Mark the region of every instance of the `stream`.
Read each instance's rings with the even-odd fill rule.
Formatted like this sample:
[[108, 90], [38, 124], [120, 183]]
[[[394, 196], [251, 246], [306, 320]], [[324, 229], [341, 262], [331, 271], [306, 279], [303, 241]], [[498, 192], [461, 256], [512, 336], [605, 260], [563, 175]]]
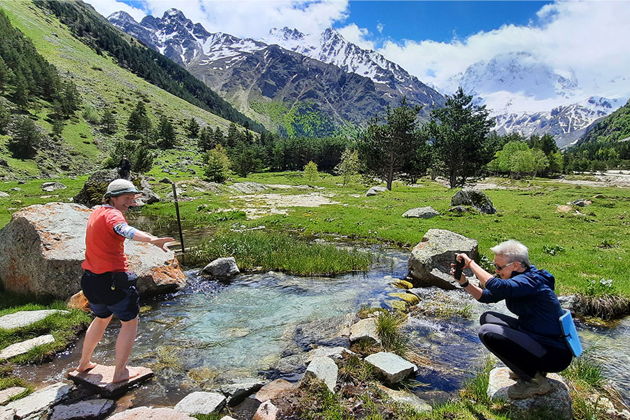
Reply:
[[[155, 370], [155, 378], [136, 389], [123, 399], [133, 405], [173, 406], [188, 393], [202, 389], [210, 390], [235, 378], [253, 377], [299, 379], [304, 368], [303, 359], [307, 351], [319, 345], [348, 345], [347, 338], [340, 337], [362, 305], [387, 307], [388, 293], [401, 291], [390, 285], [391, 280], [406, 276], [408, 253], [374, 247], [371, 251], [379, 256], [368, 273], [343, 275], [332, 278], [320, 277], [301, 277], [271, 272], [259, 274], [242, 274], [225, 284], [198, 278], [195, 271], [188, 271], [189, 283], [184, 290], [143, 303], [139, 333], [130, 364], [147, 366]], [[507, 312], [503, 304], [485, 305], [478, 303], [462, 291], [446, 292], [431, 288], [421, 291], [421, 303], [447, 299], [456, 306], [470, 305], [471, 318], [454, 317], [443, 319], [425, 316], [411, 316], [405, 327], [411, 347], [428, 362], [418, 368], [414, 392], [428, 401], [443, 401], [454, 396], [457, 390], [482, 367], [488, 354], [477, 338], [478, 318], [483, 311], [492, 310]], [[615, 327], [608, 329], [578, 326], [586, 349], [593, 347], [592, 354], [603, 366], [605, 376], [622, 395], [627, 404], [630, 400], [630, 316]], [[45, 365], [20, 367], [17, 375], [34, 382], [52, 382], [62, 380], [65, 372], [77, 363], [82, 342], [80, 342]], [[113, 364], [114, 347], [118, 326], [113, 322], [95, 353], [93, 360], [103, 364]]]

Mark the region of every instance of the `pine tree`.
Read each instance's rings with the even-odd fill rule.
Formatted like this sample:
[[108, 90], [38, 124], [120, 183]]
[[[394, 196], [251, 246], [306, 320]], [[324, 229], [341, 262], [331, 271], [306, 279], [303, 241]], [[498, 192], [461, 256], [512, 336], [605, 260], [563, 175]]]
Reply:
[[198, 136], [200, 128], [199, 124], [197, 122], [194, 117], [191, 117], [186, 127], [187, 136], [190, 138], [195, 138]]
[[13, 102], [17, 105], [22, 109], [26, 109], [29, 101], [29, 92], [26, 80], [21, 74], [16, 74], [14, 78], [14, 91], [12, 96]]
[[230, 150], [230, 158], [232, 162], [232, 168], [240, 177], [247, 177], [248, 174], [260, 170], [263, 163], [260, 157], [262, 154], [260, 148], [254, 145], [247, 144], [243, 141], [239, 141], [235, 147]]
[[472, 103], [472, 96], [466, 95], [461, 88], [452, 96], [447, 98], [445, 107], [432, 111], [431, 120], [428, 126], [428, 131], [434, 142], [435, 156], [446, 172], [451, 188], [463, 185], [468, 177], [477, 174], [486, 162], [484, 154], [484, 142], [492, 126], [493, 122], [484, 106], [477, 106]]
[[226, 145], [226, 140], [224, 135], [221, 129], [217, 126], [214, 132], [214, 143], [217, 144]]
[[240, 138], [240, 134], [235, 124], [231, 123], [229, 126], [228, 131], [225, 142], [226, 146], [229, 148], [235, 147], [238, 142], [239, 142]]
[[107, 108], [104, 112], [101, 118], [100, 123], [103, 132], [107, 134], [114, 134], [117, 130], [117, 125], [115, 117], [111, 109]]
[[139, 100], [134, 110], [130, 113], [129, 118], [127, 124], [127, 129], [129, 133], [134, 136], [143, 136], [148, 137], [150, 131], [152, 127], [150, 119], [148, 118], [146, 109], [143, 101]]
[[75, 84], [70, 81], [68, 81], [63, 84], [63, 91], [60, 99], [62, 111], [65, 117], [70, 117], [79, 108], [80, 104], [80, 96]]
[[214, 140], [214, 131], [208, 126], [206, 126], [201, 129], [199, 133], [198, 144], [199, 148], [203, 151], [207, 151], [213, 149], [217, 144]]
[[12, 136], [8, 143], [8, 147], [15, 158], [25, 159], [34, 157], [42, 140], [42, 136], [34, 122], [29, 117], [20, 116], [16, 118], [11, 126], [11, 134]]
[[221, 183], [228, 179], [231, 163], [223, 146], [219, 144], [207, 153], [207, 159], [205, 173], [206, 178], [211, 181]]
[[1, 97], [0, 100], [0, 135], [6, 134], [8, 131], [11, 115], [8, 106], [6, 106], [5, 102]]
[[2, 57], [0, 55], [0, 95], [4, 93], [5, 88], [9, 82], [11, 77], [12, 73], [11, 69], [8, 67]]
[[158, 138], [159, 136], [158, 144], [161, 149], [168, 149], [173, 147], [176, 143], [176, 134], [174, 128], [172, 124], [166, 116], [162, 115], [159, 122], [158, 129]]

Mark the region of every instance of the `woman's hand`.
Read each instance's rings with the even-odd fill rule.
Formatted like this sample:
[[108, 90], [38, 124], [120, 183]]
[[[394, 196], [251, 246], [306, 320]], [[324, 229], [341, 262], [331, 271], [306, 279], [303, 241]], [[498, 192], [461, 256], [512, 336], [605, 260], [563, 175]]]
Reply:
[[470, 268], [470, 263], [471, 265], [472, 260], [468, 255], [464, 253], [461, 253], [456, 255], [456, 259], [459, 261], [464, 261], [465, 263], [463, 267], [465, 269]]
[[164, 251], [165, 252], [169, 251], [167, 244], [175, 241], [175, 239], [171, 237], [163, 237], [159, 238], [155, 238], [150, 241], [150, 243], [158, 247]]

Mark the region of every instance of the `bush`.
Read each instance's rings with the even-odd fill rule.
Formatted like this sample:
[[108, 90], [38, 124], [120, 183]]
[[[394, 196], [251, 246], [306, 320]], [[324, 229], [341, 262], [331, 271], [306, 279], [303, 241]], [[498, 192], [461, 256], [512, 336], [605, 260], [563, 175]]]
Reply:
[[207, 161], [205, 171], [206, 178], [211, 181], [221, 183], [226, 181], [229, 176], [229, 174], [231, 163], [224, 148], [219, 144], [207, 153]]
[[312, 161], [309, 161], [304, 167], [304, 176], [309, 182], [313, 182], [319, 178], [319, 174], [317, 164]]

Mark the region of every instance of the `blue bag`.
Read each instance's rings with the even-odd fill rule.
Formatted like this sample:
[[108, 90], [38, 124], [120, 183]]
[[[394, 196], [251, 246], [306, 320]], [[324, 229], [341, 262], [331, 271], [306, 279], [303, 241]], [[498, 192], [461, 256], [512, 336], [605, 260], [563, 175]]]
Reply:
[[570, 311], [565, 309], [562, 314], [560, 318], [559, 318], [564, 337], [572, 352], [575, 357], [578, 357], [582, 354], [583, 350], [578, 333], [577, 331]]

